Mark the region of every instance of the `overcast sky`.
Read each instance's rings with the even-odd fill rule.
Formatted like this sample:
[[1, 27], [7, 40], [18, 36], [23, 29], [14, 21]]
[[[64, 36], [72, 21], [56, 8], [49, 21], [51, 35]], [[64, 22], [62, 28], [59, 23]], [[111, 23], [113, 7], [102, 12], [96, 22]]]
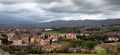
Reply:
[[82, 20], [89, 19], [96, 20], [107, 19], [111, 19], [120, 18], [120, 0], [0, 0], [0, 20], [9, 20], [7, 21], [12, 20], [23, 20], [39, 22], [46, 22], [58, 20]]

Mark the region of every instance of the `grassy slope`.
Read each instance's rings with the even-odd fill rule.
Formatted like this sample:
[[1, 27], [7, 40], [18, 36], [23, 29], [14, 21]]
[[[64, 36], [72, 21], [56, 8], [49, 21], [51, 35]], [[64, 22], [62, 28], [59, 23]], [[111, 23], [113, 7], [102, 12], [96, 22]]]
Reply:
[[106, 55], [107, 54], [105, 49], [99, 46], [96, 46], [95, 49], [98, 55]]
[[[85, 54], [73, 53], [58, 53], [56, 54], [47, 54], [50, 55], [97, 55], [95, 54]], [[46, 54], [28, 54], [31, 55], [48, 55]]]

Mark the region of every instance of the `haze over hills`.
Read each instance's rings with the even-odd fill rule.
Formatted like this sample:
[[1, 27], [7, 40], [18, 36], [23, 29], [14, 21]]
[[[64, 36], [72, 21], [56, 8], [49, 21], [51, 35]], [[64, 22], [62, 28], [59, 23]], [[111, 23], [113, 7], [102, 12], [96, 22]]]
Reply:
[[89, 25], [90, 26], [103, 25], [116, 24], [120, 24], [120, 19], [107, 19], [105, 20], [72, 20], [68, 21], [60, 20], [48, 22], [41, 23], [28, 21], [18, 21], [20, 22], [14, 21], [13, 23], [13, 20], [8, 22], [1, 20], [0, 19], [0, 24], [13, 25], [37, 25], [43, 27], [54, 27], [59, 26], [57, 27], [62, 26], [66, 26], [75, 27], [73, 26], [77, 27], [75, 26], [81, 26], [86, 25], [84, 26]]
[[71, 26], [72, 27], [77, 26], [81, 26], [85, 25], [86, 26], [87, 25], [92, 26], [101, 25], [105, 25], [116, 24], [120, 24], [120, 19], [109, 19], [105, 20], [77, 20], [63, 21], [61, 20], [49, 22], [44, 23], [40, 23], [41, 26], [49, 26], [47, 27], [51, 26], [49, 27], [56, 26]]

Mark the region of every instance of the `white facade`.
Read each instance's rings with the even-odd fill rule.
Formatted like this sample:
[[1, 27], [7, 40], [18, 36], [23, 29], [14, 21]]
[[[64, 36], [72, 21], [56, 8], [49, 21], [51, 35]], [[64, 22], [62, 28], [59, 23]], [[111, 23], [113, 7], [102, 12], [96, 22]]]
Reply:
[[22, 45], [22, 40], [14, 40], [13, 43], [13, 45]]

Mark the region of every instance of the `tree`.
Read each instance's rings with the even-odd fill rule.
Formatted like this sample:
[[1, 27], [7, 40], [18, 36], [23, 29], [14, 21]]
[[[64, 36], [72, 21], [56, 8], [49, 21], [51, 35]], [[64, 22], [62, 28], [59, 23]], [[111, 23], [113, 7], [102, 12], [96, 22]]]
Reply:
[[46, 38], [44, 39], [48, 39], [48, 35], [46, 33], [44, 37]]
[[5, 38], [1, 38], [0, 40], [2, 40], [2, 43], [6, 45], [12, 44], [14, 42], [10, 41], [7, 41], [9, 40]]
[[85, 41], [81, 43], [82, 48], [86, 48], [84, 49], [89, 50], [91, 51], [93, 48], [94, 50], [94, 48], [97, 44], [95, 42], [91, 41]]
[[84, 39], [86, 37], [84, 36], [76, 35], [77, 40]]
[[53, 38], [51, 39], [50, 40], [50, 46], [52, 43]]
[[88, 38], [89, 40], [98, 42], [99, 44], [102, 40], [102, 42], [105, 41], [106, 41], [107, 37], [106, 35], [100, 34], [91, 34]]
[[73, 47], [81, 46], [82, 42], [85, 42], [81, 40], [73, 40], [71, 41], [70, 42]]
[[79, 27], [62, 27], [58, 28], [53, 28], [53, 31], [57, 32], [66, 33], [80, 33], [81, 32]]
[[87, 31], [100, 31], [101, 29], [97, 27], [93, 28], [89, 28], [85, 30]]
[[41, 35], [43, 33], [41, 32], [37, 32], [37, 35]]
[[120, 28], [118, 27], [112, 27], [108, 29], [110, 29], [110, 31], [120, 31]]
[[4, 37], [4, 38], [8, 38], [9, 37], [5, 34], [0, 35]]
[[68, 53], [68, 47], [60, 47], [62, 48], [58, 48], [57, 47], [56, 52], [61, 53]]

